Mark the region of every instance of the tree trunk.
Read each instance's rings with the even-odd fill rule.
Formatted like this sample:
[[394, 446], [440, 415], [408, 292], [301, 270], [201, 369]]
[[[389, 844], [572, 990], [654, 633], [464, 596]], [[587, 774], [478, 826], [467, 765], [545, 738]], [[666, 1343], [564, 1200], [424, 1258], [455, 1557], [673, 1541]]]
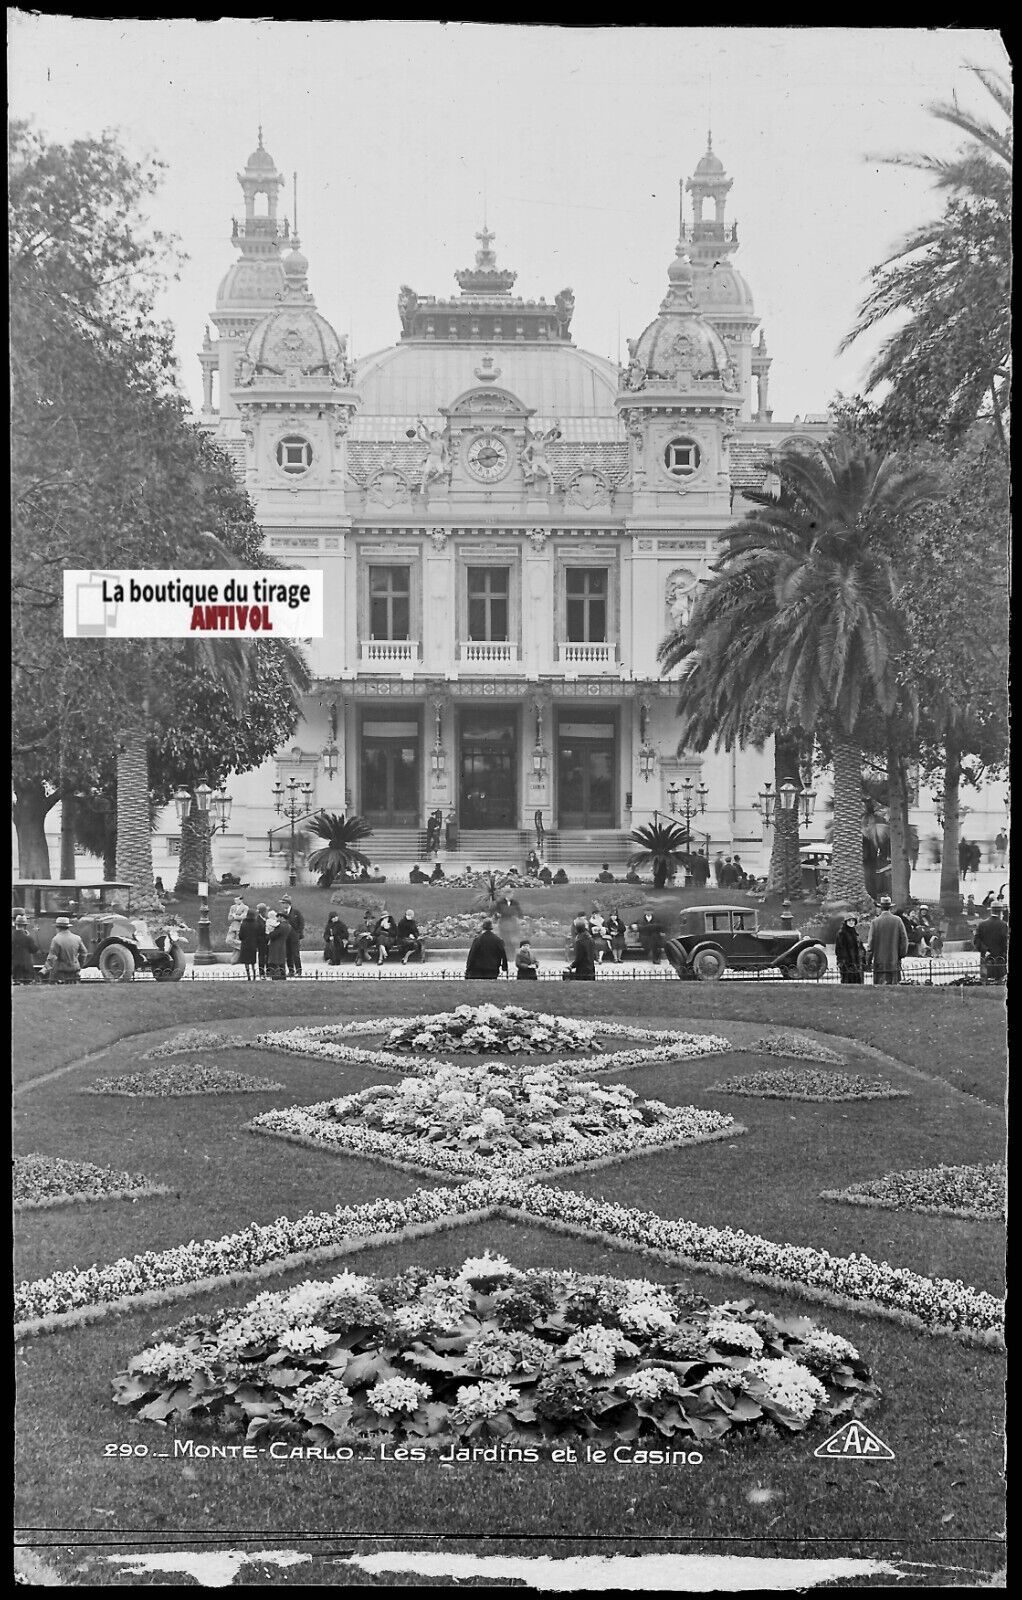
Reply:
[[143, 714], [141, 725], [125, 733], [117, 757], [117, 816], [116, 879], [130, 886], [133, 911], [150, 911], [158, 906], [152, 866], [152, 842], [149, 815], [148, 759], [146, 719]]
[[940, 907], [949, 920], [959, 921], [963, 915], [963, 902], [961, 892], [958, 853], [960, 838], [959, 802], [961, 771], [961, 753], [959, 743], [948, 736], [945, 749], [944, 792], [943, 813], [944, 817], [940, 889]]
[[887, 747], [887, 793], [889, 820], [892, 882], [891, 893], [895, 906], [908, 906], [911, 892], [911, 871], [908, 803], [907, 763], [892, 737]]
[[799, 817], [797, 806], [787, 813], [781, 808], [779, 796], [782, 783], [789, 780], [799, 782], [800, 754], [798, 739], [777, 732], [774, 737], [774, 785], [776, 797], [773, 813], [773, 840], [769, 870], [768, 892], [792, 900], [802, 899]]
[[209, 813], [201, 812], [193, 795], [188, 815], [182, 824], [178, 877], [175, 886], [175, 894], [195, 895], [198, 891], [197, 884], [201, 881], [208, 883], [211, 892], [217, 885], [213, 874], [211, 844], [209, 829]]
[[49, 880], [51, 876], [49, 853], [45, 833], [45, 819], [58, 796], [47, 797], [42, 779], [17, 785], [12, 812], [18, 843], [18, 873], [21, 878]]
[[655, 889], [660, 890], [664, 889], [667, 879], [668, 871], [666, 862], [659, 862], [654, 869], [653, 880], [653, 885]]
[[827, 905], [865, 909], [867, 904], [863, 864], [862, 837], [863, 797], [861, 748], [856, 740], [840, 735], [833, 739], [834, 807], [831, 868], [827, 896]]
[[64, 788], [61, 796], [60, 879], [70, 881], [76, 878], [75, 836], [75, 798], [69, 789]]

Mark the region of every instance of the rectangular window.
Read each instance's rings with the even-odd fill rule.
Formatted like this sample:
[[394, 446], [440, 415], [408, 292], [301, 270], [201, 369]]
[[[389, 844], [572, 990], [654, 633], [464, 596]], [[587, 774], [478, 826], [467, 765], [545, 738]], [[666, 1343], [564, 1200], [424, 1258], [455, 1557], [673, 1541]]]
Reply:
[[605, 643], [607, 639], [607, 616], [608, 574], [607, 569], [568, 568], [566, 572], [566, 635], [569, 643]]
[[506, 642], [509, 638], [509, 589], [510, 569], [506, 567], [468, 567], [467, 572], [468, 614], [468, 637], [471, 642]]
[[377, 640], [408, 640], [410, 636], [410, 569], [406, 566], [370, 566], [369, 573], [370, 603], [370, 636]]

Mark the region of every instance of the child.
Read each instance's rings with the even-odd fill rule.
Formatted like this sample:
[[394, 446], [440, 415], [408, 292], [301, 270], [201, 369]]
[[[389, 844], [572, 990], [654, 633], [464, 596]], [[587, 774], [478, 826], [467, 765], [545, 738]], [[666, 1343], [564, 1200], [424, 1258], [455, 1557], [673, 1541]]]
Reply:
[[517, 980], [538, 981], [538, 960], [532, 952], [528, 939], [520, 942], [516, 958]]

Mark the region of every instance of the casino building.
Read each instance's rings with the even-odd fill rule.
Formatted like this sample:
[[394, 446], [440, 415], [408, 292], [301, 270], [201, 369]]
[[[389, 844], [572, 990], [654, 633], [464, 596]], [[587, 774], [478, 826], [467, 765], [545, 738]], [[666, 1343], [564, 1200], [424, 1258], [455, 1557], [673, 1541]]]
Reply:
[[[420, 855], [415, 833], [436, 808], [457, 819], [461, 859], [481, 866], [522, 860], [541, 814], [551, 861], [624, 861], [631, 827], [702, 792], [705, 808], [691, 819], [695, 839], [759, 862], [764, 845], [755, 799], [772, 770], [770, 751], [691, 755], [679, 750], [672, 685], [657, 671], [657, 644], [687, 613], [725, 527], [747, 508], [742, 489], [764, 483], [766, 449], [795, 434], [820, 437], [825, 421], [776, 423], [768, 403], [770, 358], [747, 283], [735, 266], [738, 227], [725, 216], [732, 182], [710, 144], [682, 189], [681, 232], [655, 315], [629, 344], [625, 367], [579, 348], [572, 340], [573, 292], [563, 287], [535, 300], [514, 293], [518, 273], [499, 263], [494, 234], [482, 228], [473, 264], [453, 272], [458, 292], [438, 295], [400, 286], [394, 345], [355, 361], [312, 295], [307, 260], [280, 209], [284, 178], [260, 141], [239, 177], [245, 209], [231, 231], [238, 257], [221, 282], [200, 356], [205, 396], [200, 421], [230, 453], [275, 555], [291, 567], [318, 567], [324, 572], [326, 633], [308, 648], [315, 682], [293, 743], [258, 771], [231, 779], [232, 821], [217, 848], [217, 865], [265, 882], [283, 867], [272, 788], [293, 778], [307, 787], [310, 809], [356, 810], [373, 824], [373, 858], [407, 865]], [[157, 836], [155, 869], [173, 872], [174, 836]]]

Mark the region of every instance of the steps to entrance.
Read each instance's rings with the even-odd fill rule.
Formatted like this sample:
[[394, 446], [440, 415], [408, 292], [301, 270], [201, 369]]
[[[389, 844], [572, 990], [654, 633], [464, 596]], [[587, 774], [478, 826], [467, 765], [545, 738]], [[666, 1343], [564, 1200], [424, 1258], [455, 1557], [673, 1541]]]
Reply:
[[[441, 843], [441, 859], [502, 871], [512, 864], [521, 869], [529, 851], [537, 846], [534, 829], [460, 831], [457, 844], [449, 850]], [[612, 866], [623, 867], [637, 847], [628, 834], [617, 830], [550, 832], [546, 833], [542, 856], [550, 863], [596, 863], [596, 871], [605, 859]], [[427, 860], [425, 830], [377, 829], [364, 842], [363, 850], [375, 863], [405, 863]]]

